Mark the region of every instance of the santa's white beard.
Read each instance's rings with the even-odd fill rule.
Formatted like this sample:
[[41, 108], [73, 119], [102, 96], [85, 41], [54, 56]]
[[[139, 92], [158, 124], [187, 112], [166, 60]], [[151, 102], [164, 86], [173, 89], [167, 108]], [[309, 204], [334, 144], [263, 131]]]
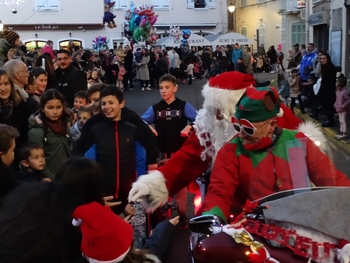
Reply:
[[200, 144], [204, 149], [201, 155], [202, 160], [206, 160], [207, 157], [211, 157], [214, 163], [217, 154], [224, 144], [232, 138], [237, 135], [237, 131], [233, 127], [232, 123], [225, 119], [221, 120], [216, 120], [216, 114], [205, 109], [201, 109], [198, 113], [195, 122], [195, 127]]

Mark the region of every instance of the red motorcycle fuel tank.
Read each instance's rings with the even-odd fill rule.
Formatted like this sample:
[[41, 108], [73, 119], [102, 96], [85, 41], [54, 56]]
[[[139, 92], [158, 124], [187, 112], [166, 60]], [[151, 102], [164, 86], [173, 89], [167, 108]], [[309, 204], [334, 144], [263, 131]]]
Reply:
[[[204, 240], [199, 241], [194, 250], [194, 255], [195, 263], [248, 263], [248, 253], [251, 253], [250, 247], [240, 244], [236, 243], [233, 238], [225, 233], [218, 233], [220, 234], [213, 235], [203, 239]], [[277, 260], [281, 263], [307, 263], [309, 259], [303, 258], [293, 254], [289, 249], [285, 248], [277, 248], [269, 246], [265, 239], [257, 236], [253, 236], [255, 240], [261, 243], [269, 250], [270, 256]]]

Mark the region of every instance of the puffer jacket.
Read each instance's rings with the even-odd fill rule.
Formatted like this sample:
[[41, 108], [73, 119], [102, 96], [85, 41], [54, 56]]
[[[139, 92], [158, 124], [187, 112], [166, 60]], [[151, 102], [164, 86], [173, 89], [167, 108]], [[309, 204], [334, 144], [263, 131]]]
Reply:
[[[304, 56], [303, 55], [302, 60], [300, 64], [300, 68], [299, 70], [302, 81], [307, 81], [311, 72], [314, 70], [314, 63], [317, 58], [317, 51], [316, 49], [311, 52], [306, 52]], [[310, 67], [311, 69], [308, 68]]]
[[12, 46], [5, 41], [5, 39], [0, 39], [0, 67], [4, 67], [3, 66], [8, 60], [7, 56], [8, 52], [11, 48], [13, 48]]
[[65, 160], [69, 158], [71, 153], [71, 149], [70, 140], [68, 134], [68, 127], [67, 130], [67, 136], [57, 134], [42, 122], [38, 115], [32, 114], [28, 120], [29, 124], [28, 139], [29, 142], [36, 142], [44, 148], [46, 161], [46, 165], [42, 173], [43, 177], [46, 177], [54, 180], [57, 172], [65, 161]]
[[137, 139], [138, 130], [136, 126], [130, 123], [121, 120], [117, 122], [106, 119], [102, 122], [97, 124], [91, 128], [91, 131], [94, 143], [96, 147], [96, 161], [101, 167], [104, 175], [103, 182], [103, 192], [104, 196], [113, 196], [117, 199], [123, 202], [127, 202], [128, 191], [129, 192], [132, 184], [136, 179], [136, 156], [135, 143]]

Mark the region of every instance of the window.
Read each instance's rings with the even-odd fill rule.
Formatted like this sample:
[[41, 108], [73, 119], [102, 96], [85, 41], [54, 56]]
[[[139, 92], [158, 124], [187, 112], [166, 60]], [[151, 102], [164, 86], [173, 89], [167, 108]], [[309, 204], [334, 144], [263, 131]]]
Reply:
[[291, 43], [306, 43], [306, 27], [305, 23], [293, 23], [291, 26]]
[[58, 10], [59, 5], [58, 4], [59, 0], [36, 0], [36, 6], [39, 12], [40, 11], [58, 11], [59, 9]]
[[70, 42], [73, 42], [74, 47], [82, 47], [82, 41], [78, 40], [62, 40], [64, 41], [60, 41], [59, 44], [59, 49], [67, 49]]
[[241, 35], [247, 36], [247, 27], [243, 26], [245, 27], [241, 27], [240, 32]]
[[124, 9], [124, 10], [128, 8], [128, 0], [115, 0], [114, 8], [117, 9]]
[[216, 6], [216, 0], [207, 0], [207, 4], [208, 8], [215, 8]]
[[197, 8], [208, 8], [208, 6], [206, 0], [195, 0], [194, 3], [194, 7]]
[[243, 7], [247, 6], [247, 1], [245, 0], [241, 0], [240, 2], [240, 6]]
[[46, 43], [46, 41], [33, 41], [35, 40], [31, 41], [25, 42], [25, 45], [28, 51], [32, 51], [36, 48], [38, 47], [42, 48]]
[[262, 24], [261, 24], [257, 27], [258, 39], [258, 46], [261, 46], [259, 45], [264, 44], [265, 47], [266, 45], [266, 25]]
[[187, 8], [190, 8], [188, 9], [193, 8], [194, 8], [194, 0], [187, 0]]
[[170, 0], [152, 0], [152, 4], [154, 8], [154, 9], [158, 9], [169, 10], [170, 6]]

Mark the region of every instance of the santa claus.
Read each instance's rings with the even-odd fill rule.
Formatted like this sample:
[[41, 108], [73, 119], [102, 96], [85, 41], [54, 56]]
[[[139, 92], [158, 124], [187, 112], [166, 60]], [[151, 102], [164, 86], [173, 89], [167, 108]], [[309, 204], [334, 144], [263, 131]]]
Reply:
[[[144, 205], [146, 211], [153, 211], [167, 201], [168, 197], [173, 195], [183, 188], [187, 186], [202, 174], [214, 161], [217, 153], [222, 146], [231, 139], [238, 134], [232, 124], [231, 120], [235, 113], [235, 106], [248, 87], [256, 86], [256, 82], [252, 75], [244, 74], [235, 71], [224, 73], [210, 79], [203, 89], [202, 94], [204, 98], [203, 108], [199, 111], [196, 119], [194, 123], [194, 130], [180, 150], [163, 166], [157, 170], [150, 171], [147, 175], [140, 176], [133, 186], [129, 194], [129, 201], [133, 201], [142, 198]], [[287, 129], [297, 129], [303, 132], [312, 139], [317, 144], [325, 145], [326, 140], [321, 130], [314, 123], [304, 123], [294, 115], [292, 111], [282, 104], [277, 120], [278, 126]]]

